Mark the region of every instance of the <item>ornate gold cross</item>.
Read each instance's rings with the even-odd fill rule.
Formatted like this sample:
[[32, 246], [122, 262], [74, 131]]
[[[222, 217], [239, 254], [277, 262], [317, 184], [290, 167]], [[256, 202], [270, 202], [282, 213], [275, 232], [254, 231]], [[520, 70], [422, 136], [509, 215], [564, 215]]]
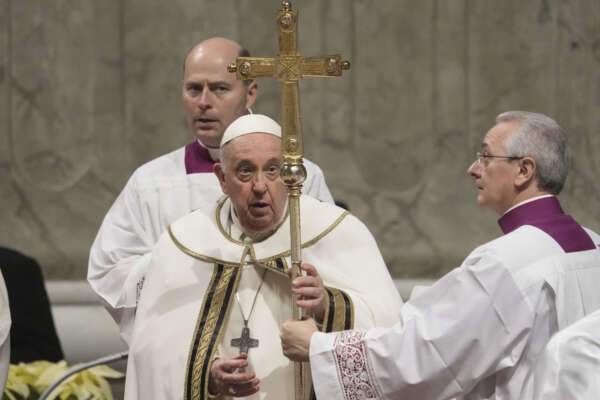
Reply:
[[229, 72], [235, 72], [239, 80], [247, 80], [262, 77], [274, 77], [281, 82], [281, 112], [282, 138], [282, 152], [284, 164], [281, 173], [281, 178], [288, 188], [291, 225], [291, 257], [293, 268], [299, 270], [300, 257], [299, 197], [302, 185], [306, 177], [306, 171], [303, 165], [303, 145], [299, 105], [299, 92], [298, 83], [299, 79], [305, 76], [326, 77], [336, 77], [342, 75], [342, 71], [350, 68], [350, 62], [342, 61], [340, 55], [330, 55], [318, 57], [304, 57], [297, 52], [297, 34], [298, 10], [292, 10], [290, 1], [282, 1], [282, 8], [276, 13], [276, 22], [278, 30], [279, 48], [280, 56], [272, 58], [248, 57], [238, 57], [235, 64], [228, 65]]
[[[281, 169], [281, 178], [288, 190], [288, 204], [290, 215], [292, 278], [300, 275], [301, 253], [300, 220], [300, 209], [299, 200], [302, 186], [306, 178], [306, 170], [303, 164], [303, 144], [299, 104], [299, 79], [306, 76], [325, 77], [336, 77], [342, 75], [342, 71], [350, 69], [350, 62], [341, 60], [340, 54], [317, 57], [304, 57], [298, 53], [297, 44], [298, 40], [297, 35], [298, 11], [292, 10], [290, 1], [282, 1], [282, 7], [276, 15], [279, 45], [279, 56], [272, 58], [248, 57], [238, 57], [235, 64], [228, 65], [229, 72], [235, 72], [239, 80], [247, 80], [262, 77], [274, 77], [281, 82], [281, 112], [283, 165]], [[300, 363], [296, 363], [296, 400], [305, 399], [310, 390], [310, 385], [304, 385], [303, 382], [309, 382], [311, 372]], [[294, 318], [302, 319], [302, 312], [292, 300]]]

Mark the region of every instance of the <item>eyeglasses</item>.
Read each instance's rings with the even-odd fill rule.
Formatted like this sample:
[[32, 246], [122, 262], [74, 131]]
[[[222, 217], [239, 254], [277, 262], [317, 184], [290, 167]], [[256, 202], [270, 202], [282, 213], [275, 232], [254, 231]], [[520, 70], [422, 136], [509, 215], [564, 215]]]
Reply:
[[509, 156], [491, 155], [486, 153], [478, 152], [477, 151], [475, 161], [476, 161], [478, 165], [482, 164], [482, 159], [491, 158], [498, 158], [510, 160], [519, 160], [525, 158], [523, 157]]

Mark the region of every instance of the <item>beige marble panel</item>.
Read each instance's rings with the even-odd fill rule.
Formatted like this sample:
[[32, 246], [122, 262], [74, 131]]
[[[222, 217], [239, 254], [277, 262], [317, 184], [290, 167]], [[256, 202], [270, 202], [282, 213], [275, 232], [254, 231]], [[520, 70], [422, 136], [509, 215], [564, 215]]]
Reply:
[[[279, 4], [276, 2], [259, 2], [251, 0], [244, 0], [239, 2], [239, 15], [241, 16], [238, 25], [239, 31], [238, 38], [241, 43], [250, 51], [251, 55], [259, 57], [273, 57], [278, 55], [278, 42], [276, 32], [276, 26], [274, 16]], [[272, 78], [262, 78], [257, 80], [259, 87], [259, 94], [256, 102], [253, 108], [253, 112], [269, 115], [275, 118], [279, 118], [280, 112], [280, 102], [279, 98], [280, 88], [279, 82]]]
[[[300, 85], [306, 155], [322, 167], [335, 198], [346, 201], [374, 234], [394, 276], [433, 277], [455, 266], [474, 246], [500, 234], [494, 213], [478, 208], [471, 180], [465, 172], [496, 113], [509, 109], [528, 109], [553, 115], [570, 132], [576, 163], [562, 197], [565, 207], [589, 227], [600, 231], [599, 151], [600, 147], [600, 3], [594, 0], [480, 1], [304, 0], [292, 2], [300, 11], [300, 51], [305, 55], [340, 53], [351, 61], [353, 68], [338, 79], [305, 78]], [[187, 0], [23, 1], [0, 0], [0, 195], [0, 244], [14, 247], [38, 258], [50, 278], [82, 278], [86, 273], [87, 252], [104, 215], [134, 169], [142, 163], [188, 142], [192, 137], [186, 126], [180, 98], [180, 87], [183, 57], [194, 44], [215, 34], [240, 40], [257, 56], [274, 56], [278, 50], [273, 16], [280, 3], [245, 0]], [[279, 117], [279, 85], [274, 79], [260, 79], [260, 96], [253, 110]]]
[[12, 105], [13, 130], [12, 135], [15, 169], [20, 177], [34, 185], [56, 192], [72, 187], [90, 168], [94, 157], [94, 145], [92, 139], [94, 122], [92, 90], [95, 78], [94, 41], [93, 31], [88, 28], [93, 20], [91, 1], [83, 1], [72, 4], [66, 1], [52, 3], [12, 2], [12, 19], [20, 22], [12, 25]]
[[[5, 201], [8, 224], [2, 227], [8, 239], [5, 243], [37, 257], [43, 265], [52, 267], [61, 274], [75, 275], [76, 258], [82, 259], [83, 250], [89, 242], [81, 239], [90, 235], [89, 229], [83, 236], [76, 219], [66, 203], [66, 195], [88, 172], [94, 163], [95, 147], [93, 139], [94, 118], [92, 93], [95, 79], [94, 36], [89, 28], [93, 21], [91, 2], [82, 1], [76, 4], [61, 1], [53, 3], [11, 2], [11, 99], [10, 112], [11, 124], [10, 141], [12, 158], [10, 183]], [[83, 203], [76, 207], [83, 212]]]
[[597, 203], [600, 198], [600, 186], [597, 181], [600, 174], [600, 111], [600, 4], [596, 2], [580, 1], [560, 2], [554, 11], [558, 31], [554, 66], [556, 73], [555, 87], [557, 102], [555, 113], [569, 133], [570, 143], [574, 151], [574, 167], [568, 179], [564, 191], [565, 207], [582, 221], [585, 225], [598, 231], [600, 227], [600, 208]]
[[[468, 99], [468, 147], [470, 154], [469, 162], [474, 158], [474, 154], [480, 147], [483, 136], [493, 126], [495, 116], [504, 111], [521, 109], [542, 112], [552, 116], [555, 105], [554, 86], [548, 84], [555, 79], [554, 56], [556, 29], [553, 14], [554, 1], [546, 0], [536, 2], [506, 1], [500, 9], [497, 2], [485, 0], [476, 2], [469, 2], [468, 19], [469, 34], [467, 43], [468, 77], [466, 92]], [[468, 214], [469, 222], [464, 233], [466, 237], [487, 239], [502, 234], [496, 223], [497, 215], [488, 210], [480, 209], [474, 205], [472, 212]], [[465, 200], [475, 204], [475, 193], [471, 187]]]
[[[318, 2], [304, 13], [308, 16], [304, 20], [305, 25], [301, 31], [308, 42], [306, 48], [307, 55], [318, 55], [339, 54], [351, 63], [351, 69], [338, 78], [306, 78], [302, 86], [304, 98], [305, 128], [307, 138], [306, 153], [321, 165], [326, 172], [326, 179], [333, 181], [342, 181], [344, 177], [335, 158], [343, 157], [347, 160], [353, 159], [349, 144], [354, 132], [354, 97], [352, 93], [354, 82], [354, 58], [353, 49], [355, 41], [354, 32], [355, 23], [353, 5], [348, 2], [333, 2], [324, 0]], [[332, 188], [334, 197], [340, 197], [336, 190]]]
[[135, 144], [135, 157], [139, 164], [186, 144], [193, 139], [193, 135], [188, 131], [181, 102], [181, 85], [183, 61], [189, 50], [200, 41], [213, 36], [236, 38], [238, 34], [239, 7], [236, 0], [199, 2], [194, 0], [168, 2], [157, 0], [127, 0], [124, 7], [124, 54], [126, 90], [125, 99], [126, 130], [131, 137], [131, 145]]
[[[417, 155], [431, 148], [431, 119], [423, 118], [431, 104], [432, 73], [430, 68], [432, 55], [430, 43], [432, 32], [431, 9], [432, 1], [413, 3], [391, 3], [365, 2], [355, 2], [356, 28], [357, 45], [355, 54], [356, 68], [352, 71], [355, 82], [356, 109], [355, 114], [356, 126], [355, 145], [360, 151], [356, 155], [362, 178], [371, 183], [371, 190], [396, 191], [406, 190], [419, 184], [428, 163]], [[387, 162], [372, 163], [373, 158]]]
[[[494, 6], [496, 2], [479, 2], [471, 11], [473, 30], [471, 46], [471, 133], [482, 135], [493, 122], [494, 115], [507, 109], [523, 109], [542, 112], [554, 117], [567, 130], [576, 161], [575, 168], [571, 173], [561, 199], [566, 209], [585, 224], [597, 230], [600, 225], [598, 208], [590, 205], [600, 196], [597, 182], [598, 166], [597, 161], [587, 162], [592, 158], [591, 153], [600, 148], [597, 138], [598, 124], [598, 59], [594, 57], [594, 45], [599, 39], [598, 22], [600, 15], [598, 4], [590, 1], [561, 2], [548, 0], [532, 3], [525, 3], [516, 1], [506, 2], [506, 6], [498, 11]], [[474, 145], [477, 139], [473, 136]]]
[[11, 167], [9, 165], [10, 155], [9, 150], [10, 146], [9, 141], [9, 136], [5, 133], [11, 130], [10, 125], [11, 121], [9, 117], [10, 91], [9, 92], [10, 70], [10, 49], [9, 45], [10, 23], [10, 19], [8, 14], [9, 8], [9, 0], [0, 0], [0, 133], [0, 170], [7, 170]]
[[[97, 170], [101, 153], [100, 138], [106, 139], [114, 130], [109, 123], [115, 111], [97, 106], [102, 104], [103, 79], [113, 80], [108, 72], [113, 66], [100, 65], [104, 60], [102, 51], [111, 35], [101, 35], [111, 31], [95, 24], [104, 19], [97, 12], [92, 1], [69, 2], [59, 1], [53, 3], [11, 2], [11, 61], [12, 77], [10, 89], [10, 132], [6, 133], [10, 139], [12, 160], [9, 171], [2, 171], [2, 220], [6, 222], [0, 229], [3, 245], [15, 248], [38, 259], [49, 278], [83, 278], [86, 272], [87, 256], [99, 220], [117, 193], [102, 169]], [[100, 12], [110, 13], [115, 2], [105, 2]], [[114, 15], [108, 19], [115, 22], [119, 19]]]
[[[468, 46], [469, 34], [467, 1], [450, 2], [439, 0], [432, 4], [432, 35], [431, 39], [432, 57], [430, 69], [433, 76], [430, 113], [432, 121], [432, 129], [428, 134], [435, 138], [429, 154], [418, 154], [431, 164], [429, 172], [424, 180], [423, 195], [416, 208], [419, 226], [431, 242], [432, 252], [427, 258], [430, 268], [423, 268], [416, 262], [416, 269], [408, 269], [405, 275], [419, 275], [426, 276], [455, 267], [466, 254], [467, 249], [480, 243], [481, 237], [474, 234], [479, 227], [471, 222], [470, 216], [476, 209], [474, 189], [465, 171], [472, 160], [472, 154], [469, 149], [468, 134], [469, 109], [468, 78]], [[457, 235], [456, 226], [459, 226], [463, 234]], [[405, 250], [410, 253], [410, 247]]]
[[510, 0], [503, 2], [503, 7], [497, 7], [498, 3], [491, 0], [470, 2], [469, 17], [469, 87], [472, 141], [474, 148], [478, 146], [483, 135], [493, 123], [493, 118], [500, 112], [513, 109], [525, 109], [553, 114], [555, 105], [555, 85], [549, 84], [555, 80], [556, 18], [555, 1], [545, 0], [537, 2], [524, 2], [517, 0]]
[[124, 5], [122, 0], [110, 0], [112, 1], [93, 2], [94, 10], [94, 27], [95, 37], [94, 44], [96, 77], [93, 93], [94, 111], [94, 139], [98, 151], [94, 166], [89, 175], [94, 181], [95, 191], [102, 200], [104, 211], [108, 208], [125, 183], [130, 174], [138, 165], [135, 155], [135, 132], [125, 128], [125, 94], [127, 90], [127, 83], [125, 73], [125, 68], [123, 35], [124, 29], [123, 11]]
[[431, 0], [417, 3], [398, 3], [356, 2], [354, 6], [355, 36], [355, 68], [352, 75], [354, 82], [354, 120], [355, 128], [351, 141], [354, 170], [346, 178], [344, 190], [350, 206], [365, 222], [375, 235], [390, 269], [396, 274], [405, 275], [413, 273], [427, 274], [436, 263], [437, 245], [430, 233], [423, 230], [422, 215], [419, 211], [420, 204], [425, 200], [424, 191], [433, 163], [440, 155], [432, 118], [432, 91], [435, 86], [435, 76], [431, 67], [435, 52], [433, 47], [435, 30], [433, 15], [435, 3]]
[[[324, 78], [310, 77], [305, 77], [299, 82], [302, 119], [302, 125], [305, 157], [321, 165], [322, 163], [318, 156], [318, 146], [321, 142], [323, 106], [322, 101]], [[325, 54], [322, 46], [324, 33], [324, 21], [328, 16], [324, 16], [324, 2], [318, 0], [302, 1], [302, 5], [296, 2], [296, 6], [303, 7], [299, 11], [299, 24], [298, 29], [300, 53], [305, 56], [320, 56]]]

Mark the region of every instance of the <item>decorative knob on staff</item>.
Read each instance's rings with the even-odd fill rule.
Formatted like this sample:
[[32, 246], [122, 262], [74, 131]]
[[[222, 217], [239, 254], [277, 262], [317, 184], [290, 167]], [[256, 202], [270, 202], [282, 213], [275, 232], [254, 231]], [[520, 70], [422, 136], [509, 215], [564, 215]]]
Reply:
[[[292, 279], [301, 274], [300, 266], [301, 260], [300, 199], [302, 186], [306, 178], [306, 170], [303, 164], [303, 145], [299, 104], [299, 93], [298, 80], [304, 76], [333, 77], [341, 76], [342, 71], [350, 69], [350, 62], [341, 60], [340, 55], [330, 55], [318, 57], [302, 57], [297, 50], [297, 34], [298, 10], [293, 10], [290, 1], [282, 1], [282, 7], [276, 14], [279, 44], [279, 56], [271, 58], [247, 57], [238, 57], [235, 64], [228, 65], [228, 71], [236, 74], [238, 79], [245, 80], [261, 77], [274, 77], [280, 81], [281, 89], [282, 154], [284, 163], [281, 169], [281, 178], [288, 190], [288, 204], [290, 220]], [[300, 363], [296, 363], [296, 400], [304, 399], [310, 391], [310, 384], [306, 385], [302, 382], [310, 379], [310, 373], [307, 377]], [[293, 300], [293, 315], [297, 320], [302, 318], [301, 310]]]

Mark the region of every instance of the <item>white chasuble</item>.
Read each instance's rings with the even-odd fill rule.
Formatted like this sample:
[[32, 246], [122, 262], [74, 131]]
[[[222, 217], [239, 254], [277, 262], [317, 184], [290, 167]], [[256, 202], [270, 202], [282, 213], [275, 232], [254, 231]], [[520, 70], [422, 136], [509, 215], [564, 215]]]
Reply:
[[[231, 206], [228, 198], [210, 212], [199, 210], [173, 223], [156, 245], [138, 306], [127, 369], [126, 399], [206, 399], [210, 367], [215, 357], [239, 355], [239, 348], [231, 345], [231, 340], [240, 338], [243, 326], [242, 315], [248, 317], [249, 337], [258, 340], [258, 346], [249, 348], [249, 367], [261, 381], [260, 392], [249, 398], [273, 400], [294, 399], [293, 365], [282, 353], [279, 335], [282, 323], [292, 317], [291, 289], [286, 271], [289, 264], [289, 218], [270, 236], [262, 241], [245, 243], [231, 236], [223, 224], [230, 218]], [[323, 325], [325, 331], [393, 325], [397, 321], [402, 302], [371, 234], [359, 220], [338, 207], [302, 195], [301, 199], [302, 261], [313, 264], [324, 281], [329, 299]]]
[[[88, 280], [92, 288], [102, 299], [107, 309], [118, 324], [123, 339], [128, 343], [130, 339], [138, 296], [144, 282], [144, 277], [150, 263], [152, 249], [169, 224], [197, 209], [212, 210], [217, 200], [223, 195], [217, 178], [212, 172], [198, 173], [186, 173], [185, 147], [148, 162], [135, 171], [105, 217], [90, 251], [88, 274]], [[333, 203], [321, 169], [309, 160], [305, 160], [307, 171], [307, 180], [302, 192], [319, 199]]]

